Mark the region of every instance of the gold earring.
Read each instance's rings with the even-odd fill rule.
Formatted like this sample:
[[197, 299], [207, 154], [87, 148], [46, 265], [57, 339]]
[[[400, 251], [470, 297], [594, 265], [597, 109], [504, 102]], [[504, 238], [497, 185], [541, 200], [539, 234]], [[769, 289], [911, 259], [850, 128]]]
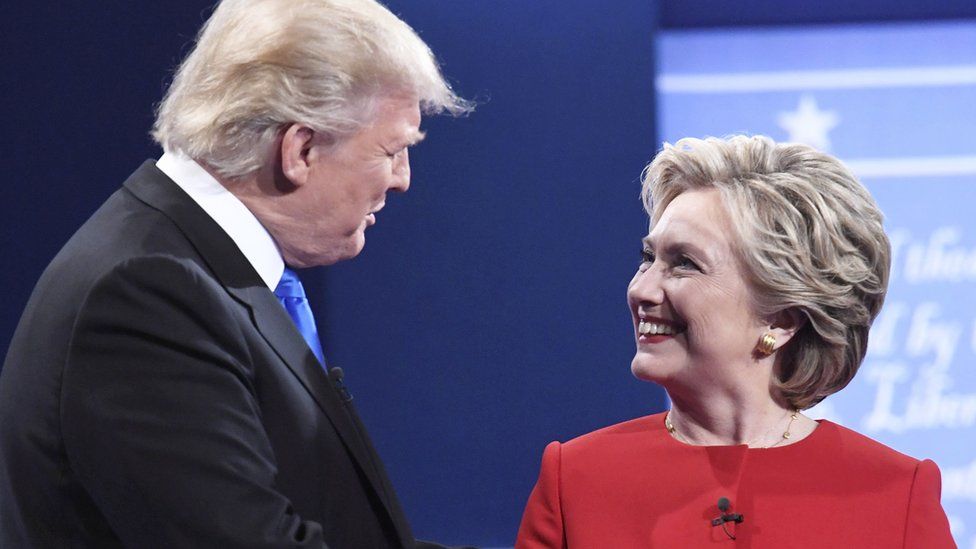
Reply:
[[773, 335], [767, 332], [761, 337], [756, 347], [756, 352], [763, 357], [770, 356], [775, 350], [776, 339]]

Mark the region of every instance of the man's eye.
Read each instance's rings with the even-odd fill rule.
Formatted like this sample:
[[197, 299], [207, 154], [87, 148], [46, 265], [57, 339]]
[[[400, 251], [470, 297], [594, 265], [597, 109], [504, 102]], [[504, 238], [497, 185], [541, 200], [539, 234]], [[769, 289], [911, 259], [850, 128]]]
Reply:
[[681, 256], [676, 263], [676, 266], [683, 269], [701, 270], [695, 261], [686, 256]]
[[653, 263], [655, 259], [654, 252], [646, 248], [641, 250], [641, 263]]

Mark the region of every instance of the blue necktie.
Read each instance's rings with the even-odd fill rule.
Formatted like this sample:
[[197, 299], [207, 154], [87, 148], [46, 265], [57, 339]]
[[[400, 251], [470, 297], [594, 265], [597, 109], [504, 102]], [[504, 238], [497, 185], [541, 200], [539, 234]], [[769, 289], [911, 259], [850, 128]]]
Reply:
[[318, 335], [316, 324], [302, 284], [296, 273], [286, 267], [279, 283], [273, 292], [284, 307], [312, 351], [324, 367], [324, 355]]

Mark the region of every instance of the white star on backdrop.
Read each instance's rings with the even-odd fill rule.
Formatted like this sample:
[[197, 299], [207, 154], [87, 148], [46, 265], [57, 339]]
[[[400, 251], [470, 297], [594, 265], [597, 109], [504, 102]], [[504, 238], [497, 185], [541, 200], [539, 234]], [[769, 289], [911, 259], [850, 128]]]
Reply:
[[779, 112], [778, 120], [779, 126], [789, 133], [788, 141], [810, 145], [822, 151], [829, 151], [831, 143], [827, 133], [838, 125], [840, 119], [835, 111], [820, 110], [814, 97], [808, 94], [801, 95], [796, 111]]

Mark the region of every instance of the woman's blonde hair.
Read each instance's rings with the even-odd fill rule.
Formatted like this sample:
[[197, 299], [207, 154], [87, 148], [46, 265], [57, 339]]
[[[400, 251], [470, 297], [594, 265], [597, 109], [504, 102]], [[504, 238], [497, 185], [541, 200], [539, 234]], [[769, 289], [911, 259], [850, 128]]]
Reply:
[[673, 198], [687, 190], [717, 187], [729, 212], [740, 244], [738, 254], [749, 275], [756, 315], [764, 319], [791, 308], [805, 317], [805, 324], [782, 350], [774, 386], [784, 399], [799, 410], [807, 408], [846, 386], [856, 373], [867, 350], [869, 328], [884, 302], [890, 270], [890, 243], [882, 227], [883, 216], [873, 198], [838, 159], [802, 144], [778, 144], [766, 136], [733, 136], [728, 138], [682, 139], [673, 145], [667, 144], [643, 172], [642, 199], [654, 225]]
[[194, 47], [178, 69], [169, 90], [159, 106], [152, 135], [165, 149], [181, 151], [192, 158], [204, 161], [224, 177], [233, 178], [249, 174], [264, 165], [281, 128], [290, 123], [303, 123], [337, 142], [371, 122], [376, 99], [398, 95], [416, 97], [425, 113], [449, 112], [455, 115], [469, 111], [472, 105], [456, 95], [446, 83], [429, 48], [410, 27], [374, 0], [222, 0], [201, 30]]

